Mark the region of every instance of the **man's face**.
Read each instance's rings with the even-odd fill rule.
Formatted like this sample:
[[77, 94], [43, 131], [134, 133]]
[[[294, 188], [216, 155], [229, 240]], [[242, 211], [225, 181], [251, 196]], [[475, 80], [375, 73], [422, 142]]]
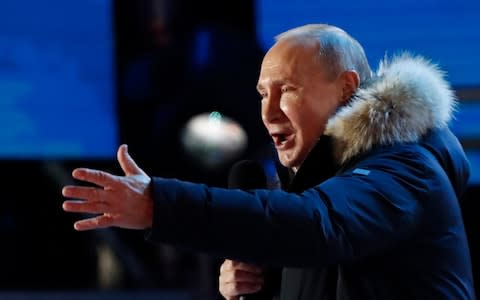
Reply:
[[327, 121], [342, 102], [342, 95], [341, 88], [337, 81], [328, 77], [326, 72], [317, 58], [318, 48], [318, 43], [311, 40], [290, 39], [281, 40], [270, 49], [263, 60], [257, 88], [262, 98], [262, 119], [275, 145], [280, 161], [284, 166], [298, 168], [324, 131]]

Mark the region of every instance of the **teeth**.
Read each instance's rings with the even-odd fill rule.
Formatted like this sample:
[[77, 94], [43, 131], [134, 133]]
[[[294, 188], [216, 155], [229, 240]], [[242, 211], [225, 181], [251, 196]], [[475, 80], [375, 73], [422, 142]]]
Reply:
[[286, 144], [288, 140], [286, 135], [282, 134], [273, 134], [272, 137], [275, 143], [278, 143], [278, 145], [282, 145]]

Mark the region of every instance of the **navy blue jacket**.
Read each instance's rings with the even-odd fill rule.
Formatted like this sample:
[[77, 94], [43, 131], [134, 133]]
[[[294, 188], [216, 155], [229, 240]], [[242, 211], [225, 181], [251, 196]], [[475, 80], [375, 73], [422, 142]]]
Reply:
[[[394, 75], [379, 73], [379, 77], [388, 77], [376, 87], [361, 91], [353, 104], [338, 114], [302, 165], [288, 190], [229, 190], [170, 179], [153, 178], [154, 217], [149, 239], [240, 261], [283, 268], [281, 287], [276, 297], [280, 299], [335, 299], [342, 300], [365, 299], [475, 299], [469, 251], [458, 200], [465, 189], [469, 174], [468, 162], [458, 141], [445, 126], [449, 109], [440, 107], [416, 86], [431, 70], [409, 71], [420, 63], [403, 59], [399, 64], [409, 66], [405, 74], [398, 74], [398, 66], [393, 67]], [[440, 104], [444, 99], [449, 106], [450, 93], [442, 100], [441, 93], [434, 94]], [[368, 122], [363, 126], [357, 126], [358, 122]], [[357, 117], [365, 112], [368, 117]], [[364, 110], [366, 102], [370, 109]]]
[[[403, 144], [380, 148], [350, 162], [337, 175], [300, 193], [263, 190], [246, 191], [220, 189], [176, 180], [153, 178], [155, 206], [154, 222], [150, 239], [241, 261], [284, 267], [281, 299], [325, 299], [321, 295], [332, 294], [331, 287], [326, 286], [327, 269], [336, 273], [335, 299], [474, 299], [470, 257], [459, 205], [457, 200], [464, 188], [468, 173], [468, 165], [459, 143], [447, 129], [430, 134], [419, 143]], [[316, 158], [309, 166], [321, 169], [324, 160]]]

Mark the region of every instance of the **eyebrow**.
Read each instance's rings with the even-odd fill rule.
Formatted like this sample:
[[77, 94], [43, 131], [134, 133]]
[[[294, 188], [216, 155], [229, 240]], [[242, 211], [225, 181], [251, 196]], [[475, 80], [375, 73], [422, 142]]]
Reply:
[[[287, 80], [283, 79], [276, 79], [272, 81], [270, 85], [275, 86], [277, 86], [285, 84], [293, 85], [293, 83]], [[258, 83], [256, 87], [257, 90], [264, 89], [264, 85], [260, 83]]]

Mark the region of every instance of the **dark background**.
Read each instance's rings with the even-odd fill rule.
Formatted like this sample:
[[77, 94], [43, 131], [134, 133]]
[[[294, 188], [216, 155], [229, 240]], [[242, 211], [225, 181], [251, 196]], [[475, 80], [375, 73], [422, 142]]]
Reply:
[[[203, 112], [218, 111], [237, 120], [247, 132], [250, 143], [238, 158], [270, 158], [269, 142], [260, 120], [259, 101], [255, 89], [260, 63], [266, 48], [265, 41], [259, 38], [260, 21], [262, 30], [269, 32], [264, 19], [260, 18], [259, 9], [265, 10], [269, 1], [224, 1], [117, 1], [113, 3], [115, 82], [115, 104], [119, 143], [128, 143], [130, 153], [149, 175], [174, 177], [217, 186], [226, 186], [226, 178], [231, 161], [214, 168], [205, 168], [186, 154], [180, 143], [179, 134], [185, 123], [193, 116]], [[74, 231], [72, 225], [80, 216], [61, 211], [61, 186], [71, 183], [69, 172], [77, 166], [94, 167], [121, 174], [112, 150], [112, 158], [38, 159], [3, 159], [0, 163], [0, 181], [2, 185], [0, 208], [0, 295], [8, 295], [13, 298], [21, 294], [41, 295], [55, 290], [67, 293], [94, 292], [85, 296], [92, 299], [101, 291], [116, 292], [113, 297], [123, 299], [117, 292], [151, 291], [158, 294], [168, 291], [180, 297], [186, 292], [195, 295], [195, 299], [209, 298], [215, 293], [219, 260], [202, 254], [192, 253], [167, 246], [145, 243], [142, 232], [113, 229], [79, 233]], [[461, 103], [458, 117], [454, 126], [459, 134], [471, 132], [460, 139], [471, 155], [472, 168], [476, 174], [478, 169], [476, 157], [479, 144], [477, 115], [469, 108], [477, 107], [480, 96], [480, 79], [468, 76], [467, 80], [452, 78]], [[480, 283], [478, 261], [480, 223], [477, 214], [477, 201], [480, 191], [479, 182], [473, 181], [461, 203], [470, 244], [476, 283]], [[473, 55], [468, 62], [452, 63], [452, 69], [461, 64], [469, 75], [479, 59]], [[294, 25], [287, 16], [275, 20], [276, 24], [288, 23], [282, 31]], [[409, 47], [407, 31], [400, 40]], [[360, 28], [345, 28], [354, 35]], [[361, 43], [382, 43], [371, 38]], [[379, 15], [372, 5], [372, 15]], [[445, 44], [451, 44], [452, 40], [445, 40]], [[174, 299], [172, 294], [166, 299]]]

